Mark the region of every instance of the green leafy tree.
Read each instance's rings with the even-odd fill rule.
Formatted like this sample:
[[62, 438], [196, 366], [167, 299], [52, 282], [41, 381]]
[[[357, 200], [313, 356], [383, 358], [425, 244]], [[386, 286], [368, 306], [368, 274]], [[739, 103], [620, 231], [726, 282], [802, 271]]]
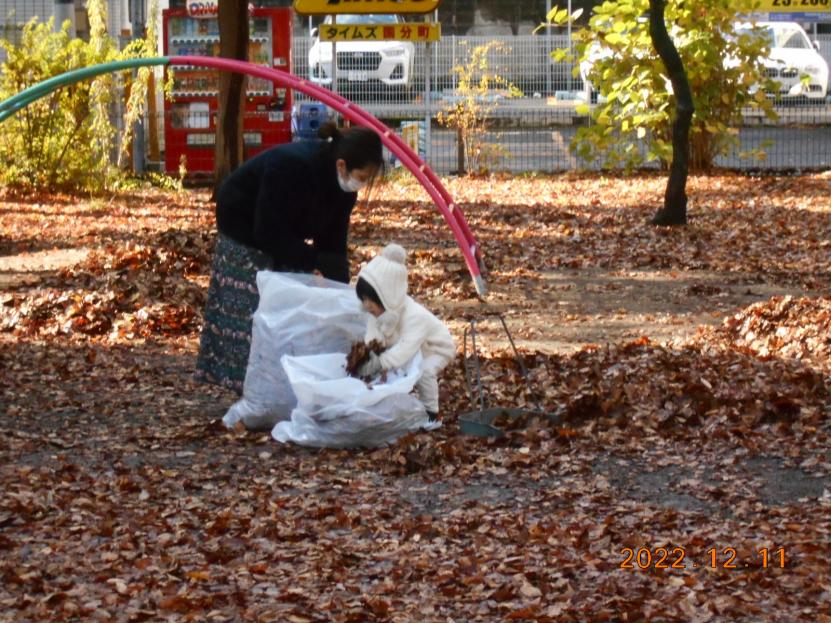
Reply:
[[500, 160], [509, 155], [506, 149], [500, 145], [489, 142], [486, 137], [488, 116], [497, 104], [498, 98], [522, 96], [521, 91], [499, 74], [498, 69], [492, 67], [491, 52], [510, 53], [509, 47], [501, 41], [492, 41], [472, 48], [463, 63], [453, 68], [458, 80], [454, 101], [444, 110], [437, 114], [439, 124], [456, 130], [457, 136], [459, 173], [485, 173]]
[[[591, 113], [593, 123], [578, 130], [572, 144], [575, 154], [590, 162], [599, 162], [605, 167], [631, 169], [656, 160], [666, 167], [672, 160], [672, 126], [676, 103], [666, 67], [653, 46], [648, 17], [649, 0], [609, 0], [594, 8], [588, 27], [575, 33], [574, 61], [592, 61], [589, 80], [601, 95], [593, 111], [588, 104], [578, 107], [578, 112]], [[694, 114], [689, 134], [691, 170], [710, 169], [717, 155], [730, 153], [738, 144], [737, 128], [741, 125], [743, 108], [754, 108], [772, 120], [776, 115], [766, 91], [775, 90], [771, 80], [764, 75], [762, 60], [768, 53], [767, 41], [762, 36], [733, 34], [735, 21], [752, 10], [753, 0], [667, 0], [664, 12], [666, 24], [681, 59], [693, 98]], [[551, 21], [563, 22], [570, 17], [561, 9], [548, 16]], [[562, 49], [552, 52], [556, 59], [568, 59], [569, 50]], [[763, 157], [762, 152], [746, 152], [739, 155]]]
[[[129, 84], [129, 94], [125, 110], [122, 137], [120, 142], [121, 146], [118, 161], [120, 166], [129, 147], [131, 135], [135, 122], [139, 120], [147, 109], [149, 87], [154, 78], [153, 67], [140, 67]], [[159, 5], [158, 0], [149, 0], [147, 22], [143, 38], [131, 41], [128, 45], [120, 54], [120, 58], [139, 58], [156, 56], [156, 43], [158, 35], [157, 26], [159, 14]]]
[[[89, 129], [92, 135], [91, 139], [97, 143], [91, 150], [91, 155], [96, 161], [94, 171], [101, 172], [97, 183], [91, 183], [90, 187], [109, 185], [116, 176], [111, 157], [116, 131], [110, 120], [110, 110], [114, 103], [115, 77], [111, 74], [103, 74], [94, 79], [89, 88], [89, 105], [91, 113], [87, 120], [80, 118], [76, 120], [81, 129]], [[117, 52], [114, 42], [107, 34], [107, 6], [104, 0], [87, 0], [87, 9], [90, 31], [87, 54], [93, 64], [115, 60]], [[72, 147], [73, 151], [79, 147], [76, 142]]]
[[[117, 185], [123, 176], [114, 162], [117, 131], [114, 123], [115, 97], [128, 75], [104, 74], [90, 81], [83, 81], [61, 88], [34, 102], [0, 124], [0, 184], [27, 189], [34, 188], [97, 191]], [[40, 23], [34, 19], [24, 26], [19, 45], [0, 39], [0, 46], [6, 51], [7, 59], [0, 69], [0, 99], [8, 98], [46, 79], [72, 70], [125, 58], [154, 55], [155, 44], [150, 40], [153, 30], [148, 29], [148, 38], [120, 52], [106, 30], [106, 3], [102, 0], [87, 0], [87, 11], [90, 27], [90, 38], [87, 42], [68, 36], [69, 22], [54, 33], [54, 21]], [[138, 87], [133, 89], [127, 108], [127, 132], [132, 126], [131, 121], [143, 112], [144, 91]], [[149, 71], [139, 76], [147, 78]], [[129, 142], [125, 136], [121, 144]]]

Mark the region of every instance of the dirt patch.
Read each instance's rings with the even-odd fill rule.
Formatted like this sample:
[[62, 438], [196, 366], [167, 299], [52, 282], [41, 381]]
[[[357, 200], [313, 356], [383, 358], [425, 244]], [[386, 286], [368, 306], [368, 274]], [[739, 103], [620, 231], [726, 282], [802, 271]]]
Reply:
[[81, 248], [72, 248], [56, 249], [34, 252], [29, 252], [6, 256], [0, 256], [0, 291], [15, 288], [33, 286], [37, 284], [46, 276], [65, 268], [70, 268], [82, 262], [91, 253], [89, 248], [83, 247]]
[[506, 348], [509, 344], [500, 323], [488, 315], [502, 314], [518, 346], [550, 353], [571, 353], [588, 344], [606, 344], [645, 337], [658, 342], [683, 341], [695, 334], [698, 326], [721, 324], [725, 316], [759, 301], [782, 295], [802, 296], [812, 293], [803, 289], [762, 282], [757, 275], [737, 273], [726, 275], [710, 271], [585, 269], [542, 272], [539, 282], [525, 282], [516, 292], [519, 298], [513, 298], [507, 288], [497, 286], [489, 300], [479, 304], [439, 302], [456, 334], [461, 336], [469, 321], [458, 319], [461, 314], [477, 320], [477, 330], [488, 348]]

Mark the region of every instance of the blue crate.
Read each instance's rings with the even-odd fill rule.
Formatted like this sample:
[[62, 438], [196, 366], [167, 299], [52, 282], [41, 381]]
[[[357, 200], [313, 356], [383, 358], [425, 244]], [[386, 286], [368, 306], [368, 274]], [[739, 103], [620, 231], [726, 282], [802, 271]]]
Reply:
[[328, 108], [323, 103], [301, 103], [297, 109], [293, 117], [293, 122], [292, 127], [296, 138], [305, 139], [316, 138], [320, 125], [324, 123], [330, 119], [330, 114]]

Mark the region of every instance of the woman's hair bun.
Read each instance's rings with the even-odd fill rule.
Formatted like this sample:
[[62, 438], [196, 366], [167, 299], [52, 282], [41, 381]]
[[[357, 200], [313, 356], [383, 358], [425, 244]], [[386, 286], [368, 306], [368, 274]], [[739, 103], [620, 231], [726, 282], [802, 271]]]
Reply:
[[395, 243], [391, 243], [384, 248], [381, 253], [382, 256], [389, 260], [404, 265], [406, 260], [406, 252], [403, 247]]
[[331, 120], [320, 125], [318, 132], [318, 137], [322, 139], [334, 142], [339, 141], [342, 135], [336, 124]]

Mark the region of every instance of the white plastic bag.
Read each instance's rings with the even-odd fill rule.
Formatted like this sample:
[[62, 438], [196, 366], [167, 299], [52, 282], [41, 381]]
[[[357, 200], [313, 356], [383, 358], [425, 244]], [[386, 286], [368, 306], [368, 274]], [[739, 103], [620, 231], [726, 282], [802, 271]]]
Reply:
[[346, 357], [343, 353], [300, 357], [283, 356], [282, 363], [298, 401], [289, 421], [276, 423], [271, 435], [280, 442], [292, 441], [304, 446], [338, 448], [353, 447], [376, 447], [391, 443], [409, 431], [438, 428], [439, 424], [430, 422], [422, 404], [411, 392], [421, 375], [421, 356], [419, 352], [403, 369], [388, 372], [386, 382], [377, 381], [368, 386], [364, 381], [348, 376], [345, 370]]
[[366, 328], [366, 314], [362, 310], [353, 288], [341, 283], [306, 274], [260, 271], [257, 275], [257, 284], [260, 295], [259, 305], [253, 317], [252, 339], [242, 398], [231, 407], [223, 418], [223, 423], [230, 428], [240, 421], [249, 429], [269, 430], [279, 421], [288, 419], [297, 402], [280, 361], [283, 355], [303, 355], [337, 352], [348, 352], [353, 343], [363, 339]]

